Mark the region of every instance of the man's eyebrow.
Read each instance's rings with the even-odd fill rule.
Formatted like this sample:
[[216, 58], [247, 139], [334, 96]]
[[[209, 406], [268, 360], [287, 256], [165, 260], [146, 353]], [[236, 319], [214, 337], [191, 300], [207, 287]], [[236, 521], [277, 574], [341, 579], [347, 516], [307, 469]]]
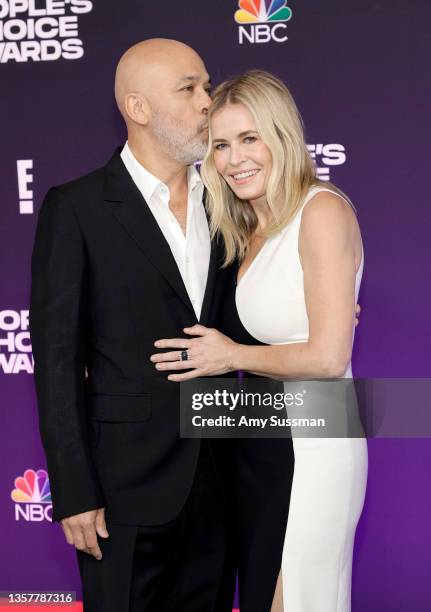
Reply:
[[[236, 136], [239, 138], [241, 138], [251, 134], [257, 134], [259, 133], [255, 130], [249, 130], [241, 132]], [[212, 142], [215, 143], [222, 142], [226, 142], [226, 140], [224, 139], [219, 139], [221, 138], [217, 139], [213, 139]]]
[[[179, 86], [185, 83], [195, 83], [200, 81], [201, 80], [199, 76], [197, 75], [190, 75], [188, 76], [183, 77], [178, 81], [177, 86]], [[205, 83], [211, 84], [211, 77], [210, 79], [209, 75], [207, 79], [205, 79]]]

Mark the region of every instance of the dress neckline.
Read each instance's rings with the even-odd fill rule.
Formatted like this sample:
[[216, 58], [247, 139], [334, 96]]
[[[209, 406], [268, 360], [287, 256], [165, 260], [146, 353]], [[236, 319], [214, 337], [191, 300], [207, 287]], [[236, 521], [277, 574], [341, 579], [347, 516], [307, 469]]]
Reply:
[[[246, 277], [256, 261], [264, 250], [269, 241], [282, 234], [286, 228], [290, 225], [290, 223], [283, 228], [276, 234], [269, 237], [265, 242], [244, 273], [238, 281], [239, 262], [237, 261], [236, 271], [235, 276], [235, 286], [238, 288]], [[315, 190], [319, 190], [324, 189], [317, 185], [312, 185], [309, 189], [299, 210], [302, 210], [303, 206], [307, 203], [311, 193]], [[329, 188], [325, 190], [330, 191]]]
[[235, 278], [235, 283], [236, 287], [239, 287], [243, 280], [248, 274], [250, 270], [259, 258], [261, 254], [265, 249], [265, 248], [269, 241], [271, 241], [274, 236], [270, 236], [270, 237], [266, 239], [266, 240], [260, 249], [257, 254], [253, 259], [244, 273], [238, 281], [239, 262], [237, 260], [237, 264]]

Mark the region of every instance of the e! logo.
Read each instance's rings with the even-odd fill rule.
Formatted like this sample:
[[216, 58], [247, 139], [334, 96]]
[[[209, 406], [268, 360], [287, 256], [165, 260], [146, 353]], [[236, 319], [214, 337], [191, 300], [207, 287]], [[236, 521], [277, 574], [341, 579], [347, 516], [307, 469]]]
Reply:
[[33, 174], [30, 172], [33, 168], [33, 160], [18, 160], [17, 163], [18, 188], [19, 196], [19, 200], [20, 214], [33, 214], [33, 192], [29, 187], [33, 181]]

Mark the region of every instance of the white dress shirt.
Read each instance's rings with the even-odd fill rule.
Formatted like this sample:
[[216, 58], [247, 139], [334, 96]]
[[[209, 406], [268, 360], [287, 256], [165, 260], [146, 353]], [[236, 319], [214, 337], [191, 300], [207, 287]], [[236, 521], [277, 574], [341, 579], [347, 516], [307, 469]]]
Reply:
[[189, 166], [187, 171], [188, 189], [186, 235], [169, 207], [170, 195], [169, 187], [145, 169], [135, 157], [126, 143], [121, 153], [122, 161], [142, 195], [156, 220], [172, 252], [198, 320], [200, 317], [207, 279], [210, 255], [210, 237], [207, 219], [202, 201], [204, 187], [199, 174], [194, 166]]

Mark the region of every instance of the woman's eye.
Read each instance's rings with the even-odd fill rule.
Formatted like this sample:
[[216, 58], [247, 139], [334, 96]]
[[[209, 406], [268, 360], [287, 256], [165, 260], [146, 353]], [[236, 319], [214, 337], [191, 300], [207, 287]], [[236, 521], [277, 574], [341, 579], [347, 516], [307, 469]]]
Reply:
[[256, 137], [252, 136], [249, 136], [245, 138], [244, 141], [245, 142], [248, 144], [252, 144], [253, 143], [257, 140]]
[[220, 143], [216, 145], [215, 146], [215, 150], [223, 150], [226, 146], [226, 144], [224, 143]]
[[190, 85], [185, 87], [181, 90], [184, 91], [193, 91], [193, 85]]

